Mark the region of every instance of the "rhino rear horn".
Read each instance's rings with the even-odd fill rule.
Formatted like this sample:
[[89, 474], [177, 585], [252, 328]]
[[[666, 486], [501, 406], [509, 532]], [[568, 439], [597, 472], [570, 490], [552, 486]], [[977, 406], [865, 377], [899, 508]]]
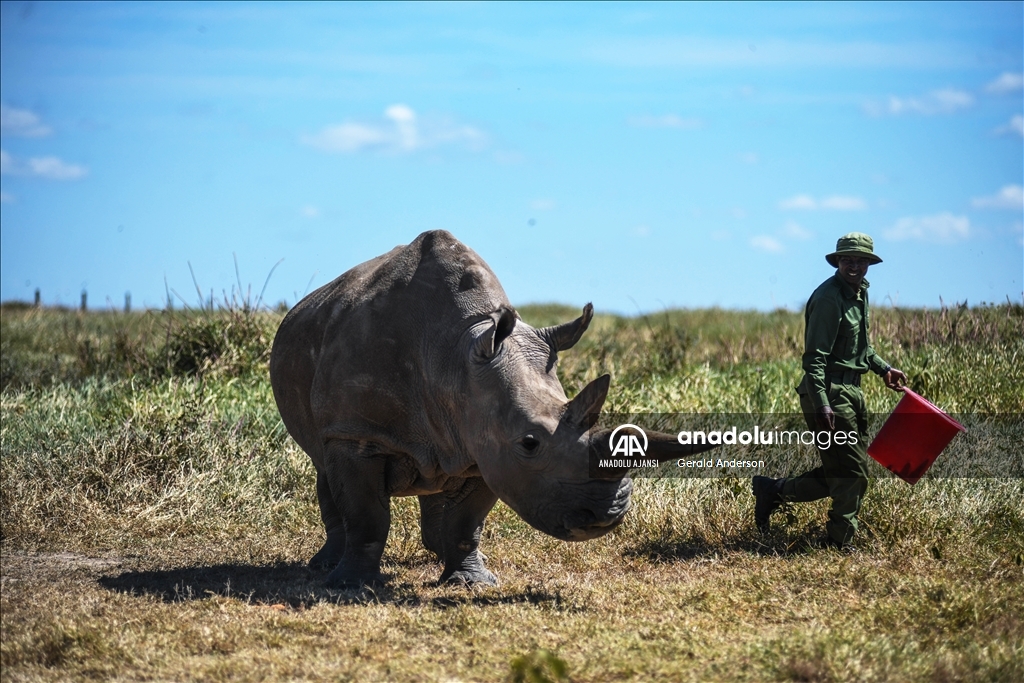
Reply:
[[507, 308], [501, 308], [490, 315], [491, 323], [486, 330], [475, 341], [475, 355], [484, 360], [490, 360], [498, 351], [502, 342], [511, 334], [516, 324], [517, 316], [514, 310]]
[[592, 381], [568, 403], [562, 419], [571, 425], [588, 431], [598, 420], [601, 409], [606, 399], [610, 384], [610, 374], [605, 374]]
[[572, 348], [580, 339], [589, 326], [593, 316], [593, 307], [591, 303], [586, 303], [581, 316], [573, 321], [541, 329], [540, 333], [545, 337], [556, 351], [563, 351]]

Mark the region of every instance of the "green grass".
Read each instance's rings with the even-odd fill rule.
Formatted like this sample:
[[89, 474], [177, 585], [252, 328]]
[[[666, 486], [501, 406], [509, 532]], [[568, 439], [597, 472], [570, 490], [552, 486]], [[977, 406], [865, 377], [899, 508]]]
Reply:
[[[484, 547], [501, 587], [471, 591], [433, 585], [441, 569], [420, 544], [416, 500], [395, 498], [384, 570], [392, 580], [377, 591], [327, 591], [321, 573], [303, 566], [322, 541], [312, 466], [281, 426], [264, 366], [280, 313], [246, 311], [113, 314], [4, 307], [0, 312], [0, 450], [1, 678], [5, 680], [565, 680], [1024, 681], [1024, 482], [1020, 479], [964, 478], [925, 480], [912, 487], [890, 477], [873, 481], [862, 514], [865, 532], [850, 555], [816, 548], [808, 542], [823, 531], [827, 502], [796, 506], [777, 517], [770, 536], [755, 533], [749, 481], [737, 479], [637, 480], [634, 507], [617, 531], [590, 543], [566, 544], [537, 533], [500, 502], [485, 527]], [[616, 412], [796, 412], [802, 315], [698, 309], [633, 318], [598, 315], [583, 341], [560, 358], [560, 374], [570, 396], [603, 371], [614, 376], [607, 409]], [[873, 310], [873, 338], [881, 355], [910, 374], [912, 385], [952, 413], [1024, 415], [1024, 309], [1005, 305], [932, 311]], [[563, 321], [580, 313], [560, 306], [527, 306], [519, 312], [535, 326]], [[897, 397], [870, 378], [864, 388], [872, 411], [889, 412]], [[1004, 447], [982, 440], [976, 449]]]

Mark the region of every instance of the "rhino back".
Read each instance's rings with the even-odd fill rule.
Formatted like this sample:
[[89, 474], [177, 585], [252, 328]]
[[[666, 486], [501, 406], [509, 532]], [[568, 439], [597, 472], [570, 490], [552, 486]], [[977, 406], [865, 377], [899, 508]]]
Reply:
[[469, 465], [458, 436], [459, 392], [465, 380], [465, 363], [459, 343], [468, 327], [509, 302], [491, 269], [477, 254], [443, 230], [423, 233], [412, 242], [357, 266], [304, 298], [287, 314], [277, 333], [271, 358], [271, 377], [276, 401], [289, 432], [320, 468], [325, 438], [350, 438], [376, 443], [383, 451], [410, 455], [425, 474], [437, 467], [451, 474]]

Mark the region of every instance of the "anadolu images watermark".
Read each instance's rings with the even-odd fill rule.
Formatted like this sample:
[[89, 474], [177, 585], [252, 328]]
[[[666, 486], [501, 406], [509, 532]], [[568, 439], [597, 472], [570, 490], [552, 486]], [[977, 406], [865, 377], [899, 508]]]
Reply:
[[677, 436], [677, 440], [680, 445], [736, 445], [785, 446], [800, 445], [815, 446], [825, 451], [833, 445], [854, 445], [858, 443], [859, 436], [856, 430], [837, 431], [833, 432], [828, 431], [766, 430], [755, 424], [752, 431], [738, 432], [736, 425], [723, 431], [715, 430], [706, 432], [702, 430], [692, 431], [680, 431]]
[[[854, 445], [868, 446], [887, 418], [888, 414], [869, 414], [864, 424], [851, 424], [838, 420], [834, 431], [809, 428], [804, 414], [602, 414], [593, 428], [589, 463], [590, 477], [601, 478], [627, 473], [635, 478], [789, 476], [820, 466], [819, 450]], [[957, 415], [970, 429], [951, 443], [928, 473], [931, 478], [1024, 477], [1024, 416], [1017, 414], [985, 415]], [[885, 477], [891, 474], [869, 458], [871, 476]]]

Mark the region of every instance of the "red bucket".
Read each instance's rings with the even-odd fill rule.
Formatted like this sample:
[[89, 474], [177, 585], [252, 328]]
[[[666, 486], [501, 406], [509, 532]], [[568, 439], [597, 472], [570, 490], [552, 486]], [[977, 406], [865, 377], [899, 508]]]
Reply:
[[967, 431], [964, 427], [926, 399], [907, 388], [903, 388], [904, 395], [868, 448], [868, 454], [888, 470], [911, 484], [916, 483], [927, 471], [941, 453], [959, 431]]

